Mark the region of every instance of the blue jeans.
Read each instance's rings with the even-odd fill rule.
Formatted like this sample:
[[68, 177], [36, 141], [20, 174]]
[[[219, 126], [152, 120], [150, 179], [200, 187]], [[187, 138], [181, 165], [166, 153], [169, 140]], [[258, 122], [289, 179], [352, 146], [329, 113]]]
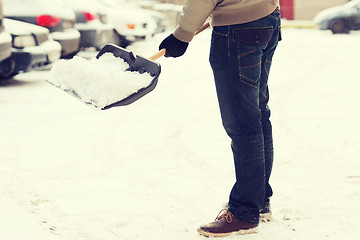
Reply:
[[229, 209], [238, 219], [253, 223], [259, 222], [259, 208], [273, 194], [269, 181], [273, 163], [273, 151], [272, 128], [270, 118], [268, 79], [273, 56], [279, 40], [280, 32], [280, 14], [278, 9], [261, 19], [249, 23], [226, 26], [214, 26], [212, 35], [210, 55], [210, 62], [214, 75], [218, 99], [223, 125], [228, 135], [231, 139], [231, 145], [235, 165], [236, 181], [231, 191], [229, 199]]

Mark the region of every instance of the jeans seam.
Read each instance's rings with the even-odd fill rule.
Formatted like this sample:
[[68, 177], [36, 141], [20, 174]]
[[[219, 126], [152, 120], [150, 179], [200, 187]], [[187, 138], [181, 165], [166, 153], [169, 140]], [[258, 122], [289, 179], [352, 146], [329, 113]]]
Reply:
[[265, 71], [267, 78], [268, 78], [270, 74], [268, 70], [268, 68], [266, 68], [266, 64], [270, 64], [273, 62], [269, 60], [265, 60], [264, 62], [264, 66], [263, 67]]
[[213, 29], [213, 32], [218, 35], [226, 37], [228, 37], [228, 36], [227, 32], [226, 34], [224, 33], [220, 33]]
[[256, 52], [256, 49], [253, 49], [253, 50], [240, 54], [237, 57], [239, 76], [241, 82], [247, 85], [256, 89], [258, 88], [257, 84], [258, 85], [261, 75], [260, 73], [255, 80], [248, 77], [242, 74], [242, 70], [245, 69], [249, 69], [260, 66], [262, 65], [261, 61], [257, 63], [247, 66], [242, 67], [240, 64], [240, 61], [241, 57], [245, 56], [251, 53]]
[[228, 46], [227, 45], [228, 53], [228, 57], [232, 56], [231, 55], [230, 50], [230, 45], [231, 47], [230, 42], [230, 33], [229, 35], [230, 31], [230, 26], [228, 26], [228, 28], [227, 32], [228, 32], [227, 36], [228, 44], [227, 42]]

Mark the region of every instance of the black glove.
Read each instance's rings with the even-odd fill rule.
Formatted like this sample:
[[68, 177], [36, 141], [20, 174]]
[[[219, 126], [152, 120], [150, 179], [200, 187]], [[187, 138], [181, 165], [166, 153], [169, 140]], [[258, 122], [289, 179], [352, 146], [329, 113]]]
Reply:
[[165, 57], [178, 57], [182, 56], [185, 52], [187, 48], [189, 43], [188, 42], [184, 42], [178, 39], [172, 34], [171, 33], [168, 37], [163, 40], [159, 46], [159, 50], [164, 49], [165, 47], [166, 51]]

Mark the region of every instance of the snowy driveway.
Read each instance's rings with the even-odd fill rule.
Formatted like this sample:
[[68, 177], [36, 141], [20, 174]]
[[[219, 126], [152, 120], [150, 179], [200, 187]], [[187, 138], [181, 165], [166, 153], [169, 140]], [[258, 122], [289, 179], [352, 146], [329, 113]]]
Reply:
[[[103, 111], [96, 111], [65, 93], [44, 82], [48, 72], [34, 72], [20, 75], [0, 86], [0, 110], [1, 114], [0, 135], [0, 239], [23, 240], [30, 234], [36, 240], [53, 239], [66, 240], [165, 239], [179, 240], [204, 239], [195, 232], [198, 226], [214, 219], [227, 199], [234, 180], [233, 165], [228, 139], [222, 129], [211, 71], [208, 62], [210, 30], [196, 37], [183, 58], [173, 59], [161, 58], [162, 71], [157, 88], [142, 99], [131, 105]], [[360, 102], [359, 50], [360, 34], [339, 35], [313, 30], [284, 29], [282, 41], [275, 56], [270, 79], [270, 88], [275, 147], [275, 164], [272, 181], [275, 194], [272, 200], [274, 220], [260, 226], [259, 234], [230, 238], [237, 239], [277, 239], [302, 240], [339, 239], [355, 240], [360, 234], [358, 226], [360, 194], [360, 170], [359, 157], [360, 135], [360, 112], [357, 107]], [[153, 40], [132, 46], [133, 51], [144, 56], [152, 56], [161, 40], [160, 36]]]

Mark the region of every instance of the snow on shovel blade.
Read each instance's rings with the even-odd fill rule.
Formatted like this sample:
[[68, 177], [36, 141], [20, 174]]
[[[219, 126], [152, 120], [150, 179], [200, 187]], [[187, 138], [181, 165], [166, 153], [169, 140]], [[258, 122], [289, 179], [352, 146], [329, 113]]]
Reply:
[[124, 106], [132, 103], [145, 95], [151, 91], [156, 87], [161, 70], [160, 65], [152, 61], [139, 56], [135, 56], [133, 53], [115, 45], [109, 44], [100, 50], [96, 58], [88, 60], [77, 56], [69, 60], [61, 60], [54, 65], [46, 81], [61, 89], [85, 103], [97, 109], [103, 110], [119, 106]]
[[149, 73], [153, 78], [150, 84], [125, 98], [118, 101], [112, 104], [106, 106], [102, 109], [108, 109], [112, 107], [121, 106], [127, 105], [132, 103], [145, 95], [150, 92], [156, 87], [161, 70], [160, 64], [154, 62], [140, 56], [134, 56], [134, 54], [118, 46], [112, 44], [108, 44], [101, 49], [95, 58], [100, 58], [104, 54], [108, 52], [112, 53], [115, 57], [122, 58], [125, 62], [129, 64], [129, 68], [128, 71], [135, 71], [141, 74], [145, 73]]

